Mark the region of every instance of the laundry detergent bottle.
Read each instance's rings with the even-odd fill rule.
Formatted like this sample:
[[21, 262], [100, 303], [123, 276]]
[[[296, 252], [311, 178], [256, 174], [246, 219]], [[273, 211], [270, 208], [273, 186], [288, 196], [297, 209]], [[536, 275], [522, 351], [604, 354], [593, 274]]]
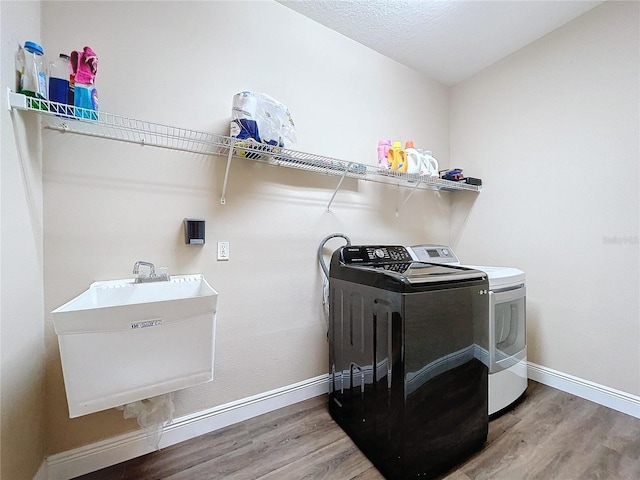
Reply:
[[387, 170], [391, 167], [388, 160], [389, 155], [389, 151], [391, 147], [391, 140], [380, 140], [378, 144], [378, 167]]
[[67, 104], [73, 104], [73, 99], [71, 95], [70, 84], [70, 79], [72, 72], [69, 56], [61, 53], [58, 58], [49, 64], [49, 101], [62, 104], [58, 106], [51, 106], [63, 114], [72, 113], [71, 109], [66, 107]]
[[405, 153], [407, 161], [407, 173], [412, 174], [420, 174], [423, 167], [423, 156], [414, 148], [406, 148]]
[[405, 152], [402, 148], [402, 145], [400, 141], [394, 141], [389, 151], [388, 159], [391, 169], [402, 172], [406, 172], [407, 168], [406, 156]]

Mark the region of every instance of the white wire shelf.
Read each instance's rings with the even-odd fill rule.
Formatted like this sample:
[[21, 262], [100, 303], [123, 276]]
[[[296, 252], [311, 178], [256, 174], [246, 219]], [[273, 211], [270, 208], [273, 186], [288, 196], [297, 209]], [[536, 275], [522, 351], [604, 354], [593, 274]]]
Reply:
[[225, 194], [232, 156], [283, 167], [299, 169], [316, 173], [341, 177], [329, 204], [329, 208], [344, 178], [353, 178], [380, 183], [394, 185], [411, 189], [410, 197], [416, 190], [465, 191], [481, 192], [481, 187], [452, 181], [383, 169], [373, 166], [326, 157], [248, 141], [243, 141], [232, 137], [197, 131], [134, 119], [101, 111], [90, 110], [35, 98], [16, 93], [8, 89], [8, 108], [35, 112], [41, 116], [44, 128], [84, 135], [205, 155], [220, 155], [228, 158], [223, 187], [221, 202], [225, 204]]

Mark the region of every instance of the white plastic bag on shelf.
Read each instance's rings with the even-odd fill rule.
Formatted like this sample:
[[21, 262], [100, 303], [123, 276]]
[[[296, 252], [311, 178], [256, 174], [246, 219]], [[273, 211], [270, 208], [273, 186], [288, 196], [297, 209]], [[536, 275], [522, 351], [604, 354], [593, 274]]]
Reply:
[[230, 135], [241, 140], [252, 139], [259, 143], [275, 146], [284, 147], [296, 142], [296, 134], [294, 122], [286, 106], [268, 95], [257, 92], [244, 91], [233, 96], [232, 115], [230, 130]]
[[117, 408], [123, 410], [123, 416], [125, 419], [136, 418], [140, 426], [145, 432], [150, 446], [158, 449], [164, 426], [169, 425], [173, 420], [173, 416], [175, 409], [173, 402], [173, 392], [170, 393], [130, 403]]

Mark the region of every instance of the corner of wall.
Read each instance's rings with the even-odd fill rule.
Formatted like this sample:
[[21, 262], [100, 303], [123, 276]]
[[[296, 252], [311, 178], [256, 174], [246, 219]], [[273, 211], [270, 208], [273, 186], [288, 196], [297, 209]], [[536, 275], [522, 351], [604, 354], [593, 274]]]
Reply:
[[0, 120], [2, 124], [0, 151], [2, 158], [0, 166], [0, 279], [5, 280], [0, 283], [0, 409], [2, 413], [0, 440], [1, 459], [0, 477], [10, 479], [42, 478], [46, 428], [44, 418], [45, 395], [44, 374], [45, 347], [44, 342], [43, 249], [43, 227], [40, 123], [35, 119], [7, 111], [7, 88], [15, 88], [14, 49], [27, 40], [40, 41], [41, 2], [0, 2], [0, 38], [3, 51], [0, 61], [2, 83]]

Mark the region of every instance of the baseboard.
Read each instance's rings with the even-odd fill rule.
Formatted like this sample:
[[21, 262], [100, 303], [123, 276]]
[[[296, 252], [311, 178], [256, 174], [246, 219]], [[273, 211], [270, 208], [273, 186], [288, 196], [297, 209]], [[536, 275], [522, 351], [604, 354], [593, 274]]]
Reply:
[[[172, 424], [164, 428], [159, 447], [164, 448], [257, 416], [328, 392], [329, 378], [327, 374], [206, 410], [175, 419]], [[152, 452], [155, 448], [150, 445], [144, 432], [137, 431], [121, 435], [65, 452], [48, 457], [33, 480], [68, 480]]]
[[48, 480], [48, 466], [45, 458], [37, 473], [36, 474], [33, 478], [33, 480]]
[[640, 397], [592, 382], [561, 372], [536, 364], [528, 362], [527, 371], [528, 378], [535, 381], [594, 402], [607, 407], [640, 419]]

